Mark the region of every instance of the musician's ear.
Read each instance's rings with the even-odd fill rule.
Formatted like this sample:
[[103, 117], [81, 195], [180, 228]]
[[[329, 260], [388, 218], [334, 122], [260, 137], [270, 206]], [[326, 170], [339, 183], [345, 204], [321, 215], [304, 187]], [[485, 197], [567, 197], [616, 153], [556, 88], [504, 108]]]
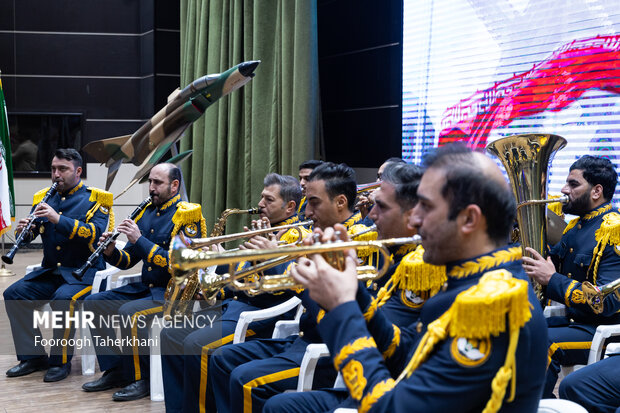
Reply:
[[171, 182], [171, 189], [173, 194], [175, 194], [178, 192], [180, 185], [180, 184], [179, 180], [176, 179]]
[[79, 166], [75, 169], [75, 171], [78, 177], [81, 177], [82, 172], [82, 168], [83, 167]]

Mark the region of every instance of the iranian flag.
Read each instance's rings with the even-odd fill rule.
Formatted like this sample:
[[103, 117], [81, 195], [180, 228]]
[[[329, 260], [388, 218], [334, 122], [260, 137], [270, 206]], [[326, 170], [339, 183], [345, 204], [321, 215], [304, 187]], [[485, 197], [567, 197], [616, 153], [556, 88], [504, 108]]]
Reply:
[[15, 218], [15, 213], [12, 162], [8, 120], [4, 95], [1, 79], [0, 81], [0, 173], [0, 235], [2, 235], [11, 228], [11, 220]]

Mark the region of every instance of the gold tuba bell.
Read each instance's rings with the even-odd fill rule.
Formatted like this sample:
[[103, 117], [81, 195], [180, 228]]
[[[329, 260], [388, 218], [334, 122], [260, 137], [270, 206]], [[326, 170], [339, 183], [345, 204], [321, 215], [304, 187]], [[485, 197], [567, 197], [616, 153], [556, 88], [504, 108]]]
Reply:
[[[547, 210], [546, 203], [558, 202], [558, 199], [547, 200], [547, 189], [549, 165], [555, 153], [566, 145], [566, 140], [558, 135], [548, 134], [522, 134], [501, 138], [487, 145], [487, 151], [499, 158], [505, 169], [518, 205], [517, 212], [517, 221], [519, 226], [521, 245], [525, 256], [525, 247], [530, 247], [546, 258], [547, 254]], [[545, 290], [543, 286], [532, 280], [533, 285], [541, 305], [545, 307]]]

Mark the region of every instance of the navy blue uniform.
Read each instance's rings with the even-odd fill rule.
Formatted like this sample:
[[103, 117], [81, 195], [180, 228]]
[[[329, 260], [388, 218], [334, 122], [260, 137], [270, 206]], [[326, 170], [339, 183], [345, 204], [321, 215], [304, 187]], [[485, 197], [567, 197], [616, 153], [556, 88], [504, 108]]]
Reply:
[[[26, 236], [25, 241], [30, 242], [40, 234], [43, 242], [43, 260], [40, 268], [31, 272], [5, 290], [4, 296], [7, 313], [11, 322], [11, 328], [18, 358], [21, 361], [45, 356], [45, 348], [35, 343], [35, 337], [42, 337], [39, 328], [33, 328], [32, 313], [37, 305], [43, 304], [35, 300], [49, 300], [53, 310], [69, 312], [72, 317], [76, 307], [76, 303], [90, 294], [92, 281], [96, 271], [105, 268], [104, 259], [99, 259], [84, 275], [81, 281], [75, 278], [71, 272], [83, 265], [94, 250], [93, 245], [106, 229], [112, 204], [112, 194], [95, 188], [86, 187], [81, 181], [74, 187], [65, 193], [55, 193], [47, 202], [60, 216], [59, 222], [55, 225], [46, 218], [37, 218], [34, 223], [32, 233]], [[74, 347], [52, 345], [49, 365], [57, 366], [70, 362]], [[54, 344], [73, 338], [74, 329], [73, 325], [65, 329], [53, 329]], [[43, 198], [49, 187], [34, 194], [33, 209]]]
[[[504, 248], [464, 262], [451, 263], [447, 268], [447, 287], [428, 300], [422, 309], [419, 321], [401, 330], [399, 342], [388, 358], [384, 354], [392, 340], [394, 327], [378, 309], [373, 328], [367, 327], [358, 303], [352, 302], [343, 304], [327, 313], [319, 327], [321, 333], [333, 356], [334, 365], [340, 370], [351, 395], [361, 411], [383, 412], [418, 411], [450, 411], [481, 412], [492, 396], [492, 382], [501, 367], [506, 365], [509, 341], [508, 333], [491, 334], [485, 338], [473, 339], [467, 335], [479, 335], [468, 329], [477, 325], [477, 320], [470, 320], [471, 326], [443, 324], [445, 315], [455, 315], [451, 310], [458, 294], [476, 287], [484, 274], [518, 278], [530, 303], [531, 317], [519, 331], [515, 356], [516, 380], [515, 397], [511, 403], [504, 399], [500, 411], [523, 412], [536, 412], [544, 378], [546, 351], [546, 336], [545, 321], [533, 290], [521, 280], [527, 278], [521, 266], [520, 249]], [[412, 374], [396, 384], [394, 380], [411, 359], [412, 354], [422, 340], [427, 344], [425, 356]], [[507, 385], [506, 396], [511, 395], [510, 383], [503, 382]], [[505, 317], [500, 317], [498, 326], [503, 326]], [[483, 304], [485, 300], [475, 300], [476, 304]], [[486, 317], [493, 319], [492, 310]], [[425, 338], [440, 337], [435, 341]], [[452, 334], [452, 328], [457, 328], [456, 333]], [[499, 402], [504, 398], [501, 392]]]
[[620, 302], [612, 293], [604, 301], [604, 308], [602, 314], [596, 314], [586, 302], [581, 286], [584, 281], [600, 286], [615, 280], [620, 274], [620, 246], [614, 245], [604, 238], [604, 234], [620, 234], [620, 227], [616, 224], [620, 216], [609, 202], [582, 217], [571, 221], [560, 242], [551, 249], [551, 256], [555, 260], [558, 271], [552, 276], [547, 287], [547, 298], [563, 303], [567, 306], [567, 315], [563, 317], [552, 317], [548, 319], [549, 333], [549, 354], [550, 362], [544, 394], [545, 399], [554, 397], [553, 392], [561, 366], [565, 365], [586, 364], [592, 338], [599, 324], [620, 324]]
[[[199, 312], [195, 316], [204, 316], [217, 317], [209, 328], [199, 328], [199, 325], [189, 326], [185, 328], [164, 328], [161, 333], [162, 351], [162, 365], [166, 408], [167, 412], [194, 412], [215, 411], [212, 394], [212, 385], [208, 377], [208, 361], [212, 352], [219, 347], [232, 343], [236, 326], [241, 312], [259, 310], [280, 304], [293, 296], [291, 292], [252, 296], [226, 288], [223, 301], [218, 305]], [[265, 337], [269, 336], [274, 325], [278, 318], [252, 322], [246, 333], [246, 338]], [[289, 263], [284, 263], [263, 272], [266, 275], [282, 274]], [[301, 222], [296, 214], [272, 226], [276, 227]], [[296, 230], [291, 228], [283, 238]]]
[[[281, 339], [256, 340], [250, 343], [232, 346], [214, 353], [210, 366], [213, 379], [217, 406], [219, 412], [234, 411], [260, 411], [268, 398], [296, 386], [300, 367], [307, 344], [323, 342], [318, 333], [317, 327], [325, 313], [310, 297], [305, 291], [301, 297], [306, 310], [300, 321], [300, 335]], [[313, 385], [318, 388], [332, 385], [336, 373], [326, 359], [318, 362]], [[392, 310], [391, 314], [407, 323], [418, 318], [419, 307], [410, 307], [408, 318], [405, 311], [398, 314], [393, 311], [392, 305], [386, 305]], [[384, 275], [383, 280], [389, 280], [403, 255], [411, 250], [404, 247], [394, 257], [397, 263], [392, 265], [388, 274]], [[376, 304], [370, 291], [376, 293], [375, 285], [369, 285], [369, 291], [361, 286], [360, 291], [367, 291], [365, 294], [367, 306], [372, 302]], [[398, 294], [384, 296], [387, 302], [400, 299]]]
[[141, 281], [92, 295], [84, 303], [85, 310], [92, 311], [97, 317], [102, 316], [109, 320], [115, 317], [121, 321], [135, 320], [134, 326], [127, 322], [120, 322], [121, 336], [120, 348], [108, 341], [117, 339], [113, 324], [95, 323], [95, 328], [91, 330], [99, 365], [102, 371], [122, 366], [126, 378], [130, 381], [149, 379], [149, 347], [141, 345], [148, 336], [148, 328], [153, 317], [161, 314], [164, 297], [165, 288], [170, 278], [168, 249], [172, 238], [180, 231], [189, 238], [204, 235], [205, 227], [200, 205], [179, 201], [181, 196], [177, 195], [160, 206], [149, 204], [135, 220], [142, 235], [135, 244], [127, 243], [123, 250], [115, 249], [109, 257], [105, 257], [109, 263], [124, 270], [132, 267], [142, 260]]
[[584, 367], [571, 373], [561, 381], [559, 391], [560, 398], [570, 400], [577, 403], [586, 408], [589, 413], [620, 413], [620, 354], [614, 354], [607, 358], [593, 364]]

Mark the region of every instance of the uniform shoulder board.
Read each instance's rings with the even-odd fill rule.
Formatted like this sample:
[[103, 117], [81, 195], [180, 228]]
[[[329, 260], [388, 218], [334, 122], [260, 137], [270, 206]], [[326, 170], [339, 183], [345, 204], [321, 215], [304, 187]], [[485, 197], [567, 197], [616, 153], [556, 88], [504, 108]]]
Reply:
[[47, 187], [47, 188], [42, 189], [34, 194], [33, 199], [33, 203], [32, 205], [34, 206], [40, 203], [43, 199], [45, 195], [50, 188], [51, 187]]
[[[299, 239], [299, 234], [298, 229], [301, 228], [301, 237], [302, 239], [306, 237], [313, 232], [303, 227], [297, 227], [295, 228], [291, 228], [286, 231], [280, 238], [281, 241], [285, 241], [286, 244], [296, 243]], [[277, 231], [278, 227], [273, 227], [274, 230]]]
[[[458, 295], [450, 309], [451, 321], [449, 328], [450, 335], [454, 337], [465, 337], [473, 339], [482, 339], [508, 331], [508, 326], [510, 330], [521, 328], [531, 317], [530, 306], [528, 296], [528, 282], [512, 277], [511, 273], [504, 269], [486, 272], [476, 285], [471, 287]], [[508, 318], [510, 326], [505, 325]]]
[[95, 202], [99, 204], [105, 208], [111, 208], [113, 203], [113, 193], [93, 187], [86, 188], [90, 191], [90, 195], [89, 202]]
[[369, 227], [362, 224], [356, 224], [349, 227], [347, 231], [350, 237], [355, 237], [355, 241], [362, 241], [377, 240], [378, 236], [377, 231], [373, 231], [367, 232], [358, 236], [357, 234], [367, 231]]
[[620, 245], [620, 214], [616, 212], [611, 212], [604, 215], [602, 224], [599, 228], [595, 233], [595, 238], [597, 242], [603, 245]]
[[199, 222], [204, 218], [202, 216], [201, 205], [199, 204], [182, 201], [176, 204], [177, 209], [175, 213], [172, 218], [172, 222], [176, 225], [186, 225]]
[[423, 256], [424, 250], [420, 245], [416, 250], [409, 253], [403, 257], [395, 272], [395, 276], [400, 282], [400, 289], [414, 291], [418, 292], [423, 291], [438, 291], [443, 285], [447, 279], [445, 266], [439, 266], [428, 264], [423, 261]]

